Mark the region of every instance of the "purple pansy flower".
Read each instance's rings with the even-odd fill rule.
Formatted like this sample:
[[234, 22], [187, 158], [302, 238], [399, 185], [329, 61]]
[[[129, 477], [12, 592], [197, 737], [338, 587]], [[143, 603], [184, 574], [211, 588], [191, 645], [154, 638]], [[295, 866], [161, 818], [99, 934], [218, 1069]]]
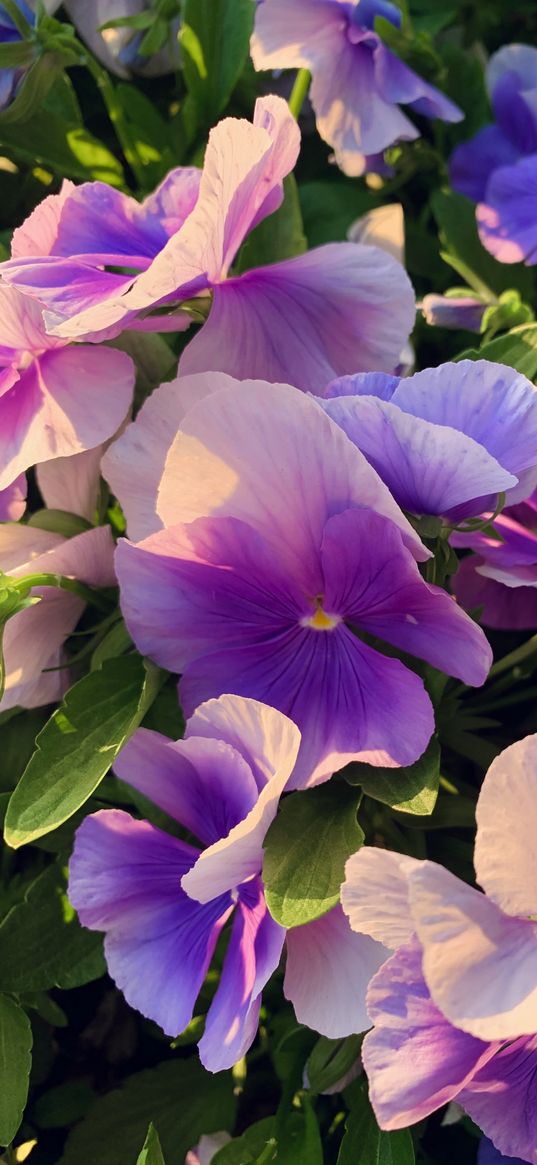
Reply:
[[[292, 259], [233, 275], [232, 265], [239, 248], [252, 228], [279, 207], [283, 196], [283, 178], [292, 170], [299, 150], [300, 132], [285, 102], [273, 96], [257, 100], [253, 123], [228, 117], [211, 131], [203, 171], [175, 170], [164, 185], [166, 207], [159, 207], [159, 193], [142, 205], [98, 183], [85, 184], [59, 201], [55, 195], [43, 202], [15, 236], [13, 258], [1, 267], [5, 279], [45, 304], [47, 326], [54, 335], [98, 340], [135, 325], [160, 330], [187, 326], [190, 318], [177, 306], [193, 297], [212, 294], [209, 318], [181, 356], [180, 373], [219, 369], [239, 377], [259, 376], [270, 381], [286, 381], [311, 391], [320, 391], [329, 379], [346, 372], [376, 368], [393, 370], [414, 322], [415, 304], [409, 279], [400, 265], [374, 247], [343, 243], [329, 244]], [[147, 314], [160, 305], [169, 307], [172, 316]], [[117, 273], [118, 266], [141, 272], [137, 275]], [[169, 206], [176, 203], [175, 217]]]
[[434, 87], [428, 84], [393, 54], [374, 30], [375, 17], [381, 16], [397, 27], [401, 24], [401, 9], [386, 0], [259, 0], [251, 46], [252, 58], [256, 69], [306, 68], [312, 73], [311, 98], [320, 135], [334, 150], [337, 163], [349, 176], [358, 176], [368, 169], [379, 169], [384, 149], [400, 140], [414, 140], [420, 133], [399, 107], [402, 103], [418, 114], [448, 121], [459, 121], [463, 115], [459, 108]]
[[491, 57], [487, 72], [488, 84], [496, 121], [478, 132], [476, 136], [456, 149], [450, 162], [450, 175], [453, 188], [478, 203], [477, 218], [479, 233], [484, 246], [501, 262], [512, 263], [522, 261], [533, 265], [537, 260], [537, 230], [534, 210], [537, 187], [537, 49], [529, 45], [513, 44], [504, 47]]
[[[114, 767], [119, 776], [150, 799], [202, 843], [202, 850], [120, 810], [106, 810], [86, 818], [77, 832], [70, 868], [69, 894], [84, 926], [105, 932], [105, 953], [109, 971], [130, 1004], [159, 1024], [168, 1035], [178, 1035], [189, 1023], [221, 930], [232, 914], [233, 925], [218, 989], [211, 1004], [199, 1048], [202, 1061], [211, 1072], [230, 1067], [247, 1052], [256, 1034], [262, 989], [279, 964], [286, 931], [268, 914], [261, 877], [264, 838], [294, 765], [301, 738], [296, 725], [275, 710], [254, 701], [226, 695], [200, 706], [187, 725], [185, 739], [176, 742], [141, 728], [126, 745]], [[364, 1004], [366, 984], [387, 955], [383, 947], [374, 941], [364, 948], [338, 906], [320, 919], [288, 933], [287, 966], [284, 988], [302, 1021], [333, 1037], [363, 1030], [367, 1023]]]
[[506, 492], [511, 502], [527, 496], [537, 486], [537, 397], [532, 383], [516, 371], [490, 361], [465, 361], [441, 365], [402, 379], [374, 373], [343, 377], [329, 384], [320, 405], [360, 449], [381, 476], [402, 508], [418, 515], [439, 515], [451, 521], [482, 513], [489, 503], [495, 506], [498, 492]]
[[450, 539], [454, 546], [474, 550], [472, 554], [462, 560], [453, 585], [458, 600], [467, 611], [482, 607], [480, 621], [487, 626], [504, 630], [525, 630], [537, 628], [537, 493], [524, 502], [507, 508], [494, 520], [491, 512], [489, 529], [477, 532], [455, 533]]
[[[298, 786], [316, 782], [355, 757], [375, 764], [408, 765], [424, 751], [433, 729], [432, 708], [421, 679], [401, 663], [364, 642], [363, 635], [376, 637], [476, 686], [485, 681], [491, 652], [483, 634], [444, 592], [424, 582], [413, 559], [428, 556], [423, 545], [366, 459], [313, 399], [287, 386], [253, 382], [220, 384], [219, 374], [207, 375], [206, 397], [188, 411], [166, 457], [166, 441], [154, 454], [164, 473], [143, 471], [148, 493], [143, 509], [144, 525], [158, 531], [136, 545], [122, 540], [116, 554], [123, 614], [140, 650], [170, 670], [183, 673], [179, 690], [187, 715], [203, 700], [226, 691], [263, 700], [293, 718], [304, 736], [293, 780]], [[121, 502], [132, 512], [128, 494], [140, 495], [140, 483], [130, 486], [127, 464], [145, 430], [155, 432], [158, 411], [162, 425], [175, 387], [162, 386], [156, 407], [120, 441], [128, 458], [107, 454], [105, 473], [112, 464]], [[172, 426], [178, 410], [174, 403], [169, 412]]]
[[109, 348], [70, 344], [46, 333], [38, 303], [0, 283], [0, 491], [12, 486], [24, 470], [35, 464], [96, 447], [113, 435], [125, 418], [131, 403], [135, 376], [134, 364], [127, 355]]
[[[4, 67], [0, 68], [0, 111], [6, 109], [12, 102], [16, 95], [18, 86], [26, 71], [25, 67]], [[0, 45], [23, 44], [24, 38], [4, 6], [0, 2]], [[32, 29], [35, 25], [35, 15], [25, 2], [25, 0], [14, 0], [22, 16]]]
[[[420, 1119], [455, 1096], [503, 1154], [537, 1163], [537, 1110], [531, 1096], [537, 1065], [537, 884], [534, 855], [537, 795], [537, 736], [531, 736], [505, 750], [491, 765], [478, 798], [475, 861], [477, 879], [486, 892], [480, 893], [437, 864], [375, 849], [365, 849], [348, 861], [341, 901], [353, 928], [397, 951], [372, 981], [368, 995], [368, 1008], [375, 1027], [364, 1043], [364, 1063], [370, 1079], [372, 1101], [382, 1128], [397, 1128]], [[379, 909], [379, 887], [384, 895]]]

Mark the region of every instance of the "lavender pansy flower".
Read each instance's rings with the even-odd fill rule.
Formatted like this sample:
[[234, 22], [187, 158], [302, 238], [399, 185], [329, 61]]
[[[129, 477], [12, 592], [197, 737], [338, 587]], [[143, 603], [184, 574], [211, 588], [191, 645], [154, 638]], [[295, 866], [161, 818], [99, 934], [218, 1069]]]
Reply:
[[[300, 132], [284, 100], [269, 97], [257, 100], [253, 122], [228, 118], [211, 131], [202, 173], [180, 170], [169, 176], [170, 197], [178, 202], [180, 213], [142, 205], [99, 184], [85, 184], [61, 202], [47, 198], [15, 236], [13, 258], [1, 267], [4, 278], [45, 305], [48, 330], [62, 337], [97, 339], [116, 334], [126, 327], [178, 328], [178, 320], [188, 324], [189, 316], [172, 308], [193, 297], [213, 295], [209, 318], [184, 351], [180, 363], [181, 374], [218, 369], [241, 378], [257, 375], [272, 382], [284, 380], [311, 391], [320, 391], [329, 379], [346, 372], [376, 368], [392, 371], [414, 323], [415, 303], [408, 277], [400, 265], [374, 247], [343, 243], [329, 244], [292, 259], [233, 275], [232, 265], [239, 248], [251, 229], [281, 204], [284, 177], [292, 170], [299, 150]], [[148, 315], [158, 305], [170, 307], [172, 317]], [[116, 273], [118, 265], [141, 273], [135, 276]]]
[[[12, 102], [16, 95], [18, 87], [26, 71], [25, 67], [18, 66], [12, 68], [6, 67], [0, 68], [0, 111], [6, 109]], [[24, 43], [24, 39], [5, 7], [0, 2], [0, 45], [15, 45]], [[16, 5], [22, 16], [32, 29], [35, 25], [35, 15], [23, 0], [16, 0]], [[29, 57], [29, 65], [33, 58], [30, 50]]]
[[525, 630], [537, 628], [537, 494], [533, 495], [524, 502], [507, 508], [494, 520], [491, 512], [489, 528], [478, 532], [452, 534], [451, 541], [455, 547], [468, 548], [475, 552], [462, 560], [454, 582], [454, 591], [459, 602], [466, 610], [483, 609], [479, 619], [484, 625], [501, 630]]
[[512, 263], [522, 261], [533, 265], [537, 260], [537, 234], [534, 211], [537, 182], [537, 49], [529, 45], [511, 44], [493, 55], [488, 65], [487, 76], [496, 122], [483, 129], [471, 140], [458, 147], [451, 158], [450, 173], [453, 188], [477, 202], [477, 222], [482, 244], [501, 262]]
[[10, 487], [27, 468], [37, 463], [96, 447], [114, 434], [124, 419], [131, 403], [135, 376], [133, 362], [122, 352], [85, 345], [69, 345], [66, 341], [49, 336], [44, 329], [39, 304], [13, 289], [0, 284], [0, 491]]
[[334, 149], [336, 162], [348, 176], [358, 176], [368, 169], [377, 169], [382, 160], [382, 152], [397, 141], [416, 139], [420, 133], [398, 106], [407, 105], [414, 113], [451, 122], [462, 119], [461, 110], [437, 89], [427, 83], [394, 55], [374, 30], [375, 17], [381, 16], [397, 27], [401, 24], [401, 9], [386, 0], [259, 0], [251, 46], [252, 58], [256, 69], [305, 68], [312, 73], [311, 98], [320, 135]]
[[[230, 691], [267, 702], [294, 719], [304, 736], [293, 782], [299, 786], [318, 781], [353, 758], [394, 766], [410, 764], [424, 751], [433, 729], [432, 707], [417, 674], [363, 641], [362, 634], [381, 639], [475, 685], [483, 683], [490, 664], [490, 650], [482, 633], [444, 592], [423, 582], [414, 559], [428, 556], [419, 539], [366, 459], [312, 399], [284, 385], [248, 382], [220, 388], [189, 410], [168, 453], [160, 483], [149, 475], [146, 520], [155, 506], [157, 532], [136, 545], [122, 540], [116, 554], [123, 614], [140, 651], [181, 675], [180, 693], [187, 715], [203, 700]], [[120, 500], [128, 502], [129, 482], [123, 468]], [[159, 408], [165, 408], [166, 393], [161, 389]], [[132, 432], [125, 439], [127, 448], [134, 448]]]
[[[40, 602], [21, 611], [9, 620], [4, 631], [3, 646], [6, 675], [5, 691], [0, 706], [2, 712], [17, 706], [31, 708], [59, 701], [71, 682], [63, 643], [74, 630], [84, 610], [84, 599], [56, 587], [33, 587], [31, 597], [40, 597]], [[0, 527], [0, 571], [18, 578], [33, 574], [53, 574], [67, 576], [93, 586], [114, 586], [116, 581], [113, 564], [114, 542], [108, 526], [89, 530], [71, 539], [34, 527], [8, 523]]]
[[438, 515], [453, 521], [483, 512], [488, 502], [495, 506], [498, 492], [505, 492], [512, 502], [527, 496], [537, 485], [537, 399], [533, 385], [525, 377], [503, 365], [485, 361], [463, 361], [439, 366], [402, 379], [374, 373], [344, 377], [330, 383], [320, 404], [367, 457], [403, 508], [417, 515]]
[[[365, 850], [348, 861], [341, 900], [352, 927], [397, 951], [372, 982], [367, 1003], [375, 1028], [364, 1044], [364, 1064], [370, 1077], [372, 1101], [383, 1128], [401, 1127], [426, 1115], [455, 1096], [503, 1154], [537, 1162], [537, 1115], [530, 1092], [537, 1067], [537, 966], [536, 886], [534, 844], [537, 773], [537, 736], [531, 736], [505, 750], [490, 766], [477, 801], [476, 876], [485, 893], [475, 890], [438, 865], [379, 850]], [[418, 1076], [407, 1071], [425, 1040], [430, 1051]], [[383, 887], [382, 908], [374, 896]]]
[[[187, 725], [185, 739], [175, 742], [141, 728], [124, 748], [114, 768], [120, 777], [144, 794], [202, 843], [201, 850], [117, 809], [89, 816], [78, 830], [70, 866], [69, 894], [84, 926], [105, 931], [105, 953], [110, 973], [131, 1004], [160, 1025], [168, 1035], [178, 1035], [190, 1020], [220, 932], [232, 914], [233, 923], [218, 990], [210, 1006], [199, 1049], [202, 1062], [211, 1072], [230, 1067], [247, 1051], [256, 1034], [262, 989], [278, 966], [286, 933], [268, 914], [261, 878], [263, 838], [276, 812], [279, 798], [292, 772], [301, 737], [294, 724], [275, 710], [254, 701], [225, 695], [200, 707]], [[387, 953], [371, 939], [367, 948], [351, 930], [339, 906], [325, 917], [289, 933], [285, 990], [300, 1017], [332, 1036], [363, 1030], [367, 1023], [364, 1002], [366, 984]], [[331, 991], [323, 990], [323, 982], [330, 981]]]

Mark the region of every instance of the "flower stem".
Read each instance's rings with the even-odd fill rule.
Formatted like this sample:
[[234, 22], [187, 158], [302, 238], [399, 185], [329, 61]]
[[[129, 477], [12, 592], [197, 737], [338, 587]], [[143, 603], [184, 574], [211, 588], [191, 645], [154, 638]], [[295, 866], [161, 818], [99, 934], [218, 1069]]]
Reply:
[[292, 91], [288, 102], [290, 111], [297, 121], [310, 86], [311, 76], [309, 70], [303, 68], [298, 71]]
[[504, 657], [493, 665], [489, 674], [489, 679], [519, 664], [533, 655], [537, 653], [537, 635], [533, 635], [527, 642]]
[[38, 573], [26, 576], [19, 581], [25, 589], [32, 589], [38, 587], [55, 587], [74, 594], [85, 602], [95, 607], [106, 614], [110, 613], [110, 603], [94, 589], [75, 579], [48, 573]]
[[85, 64], [92, 76], [98, 88], [125, 158], [140, 188], [145, 190], [146, 178], [145, 170], [138, 153], [137, 147], [121, 103], [118, 98], [114, 85], [105, 69], [90, 54], [86, 52], [81, 63]]

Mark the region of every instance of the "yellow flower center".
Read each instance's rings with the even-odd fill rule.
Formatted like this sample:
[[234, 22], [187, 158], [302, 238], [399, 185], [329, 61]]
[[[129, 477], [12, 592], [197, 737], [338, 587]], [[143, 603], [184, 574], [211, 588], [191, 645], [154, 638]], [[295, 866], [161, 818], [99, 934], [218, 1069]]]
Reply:
[[316, 609], [313, 615], [304, 617], [301, 621], [301, 625], [318, 631], [325, 631], [334, 629], [341, 621], [341, 616], [327, 613], [323, 608], [322, 603], [323, 596], [317, 596], [315, 599]]

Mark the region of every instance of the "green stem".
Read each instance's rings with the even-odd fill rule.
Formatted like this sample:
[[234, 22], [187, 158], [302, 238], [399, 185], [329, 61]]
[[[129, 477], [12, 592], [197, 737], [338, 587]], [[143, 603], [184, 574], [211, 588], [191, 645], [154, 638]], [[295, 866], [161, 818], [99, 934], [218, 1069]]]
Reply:
[[261, 1154], [257, 1159], [257, 1165], [268, 1165], [268, 1163], [274, 1160], [274, 1154], [277, 1147], [277, 1142], [275, 1138], [270, 1138]]
[[311, 75], [309, 70], [303, 68], [298, 71], [292, 91], [288, 102], [290, 111], [297, 121], [305, 99], [308, 93], [311, 80]]
[[58, 575], [45, 573], [38, 573], [26, 576], [20, 580], [25, 591], [37, 587], [55, 587], [74, 594], [85, 602], [95, 607], [106, 614], [110, 614], [110, 603], [95, 590], [77, 580]]
[[125, 158], [140, 187], [145, 190], [146, 176], [144, 167], [140, 159], [134, 138], [113, 84], [106, 70], [86, 51], [81, 62], [85, 64], [92, 76], [98, 88]]
[[505, 671], [510, 669], [537, 653], [537, 635], [533, 635], [527, 642], [504, 657], [492, 666], [488, 678], [498, 675]]

